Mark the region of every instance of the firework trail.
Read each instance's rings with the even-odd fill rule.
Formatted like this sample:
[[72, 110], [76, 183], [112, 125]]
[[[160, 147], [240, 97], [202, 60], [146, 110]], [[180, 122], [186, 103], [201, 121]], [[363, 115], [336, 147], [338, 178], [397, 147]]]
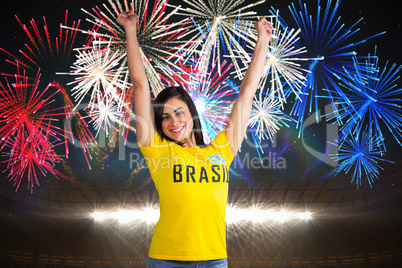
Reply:
[[293, 120], [280, 110], [282, 104], [280, 100], [275, 98], [271, 94], [261, 98], [262, 95], [260, 95], [256, 97], [255, 96], [253, 104], [250, 118], [249, 125], [252, 130], [253, 135], [255, 135], [260, 144], [262, 140], [268, 139], [272, 141], [280, 127], [284, 125], [288, 127], [290, 126], [285, 122]]
[[[177, 70], [177, 66], [169, 60], [176, 57], [175, 54], [179, 51], [179, 47], [183, 45], [186, 41], [178, 39], [185, 31], [183, 27], [189, 22], [189, 18], [172, 24], [168, 23], [169, 18], [177, 12], [177, 8], [169, 12], [166, 8], [168, 0], [162, 1], [155, 0], [152, 7], [151, 1], [145, 0], [141, 0], [129, 3], [123, 0], [123, 3], [113, 0], [109, 0], [109, 6], [104, 4], [102, 9], [98, 7], [93, 8], [92, 13], [82, 9], [89, 17], [88, 21], [94, 24], [92, 31], [80, 31], [98, 38], [98, 42], [102, 45], [106, 45], [110, 44], [113, 50], [117, 50], [121, 53], [126, 50], [125, 35], [124, 27], [116, 23], [117, 15], [124, 11], [132, 11], [138, 15], [139, 19], [139, 26], [137, 35], [141, 54], [144, 60], [144, 66], [151, 88], [155, 95], [163, 89], [160, 78], [155, 66], [171, 66], [171, 68]], [[126, 61], [122, 61], [122, 66], [126, 66]], [[125, 77], [127, 82], [128, 76]]]
[[[322, 60], [315, 60], [311, 62], [308, 68], [310, 72], [307, 76], [307, 81], [301, 90], [302, 94], [300, 96], [302, 101], [296, 101], [293, 106], [291, 115], [298, 116], [299, 138], [301, 134], [302, 123], [306, 114], [315, 112], [317, 116], [316, 120], [319, 122], [318, 113], [319, 101], [329, 101], [333, 103], [339, 98], [346, 98], [343, 92], [339, 86], [338, 81], [345, 77], [344, 69], [351, 70], [355, 69], [352, 56], [356, 55], [355, 48], [368, 40], [385, 33], [384, 32], [361, 39], [356, 43], [354, 39], [358, 30], [357, 25], [361, 22], [362, 18], [348, 28], [341, 22], [341, 18], [336, 16], [340, 4], [340, 0], [335, 1], [334, 6], [331, 0], [328, 0], [325, 7], [321, 7], [319, 0], [316, 15], [315, 17], [308, 12], [307, 5], [299, 1], [299, 5], [297, 9], [293, 2], [289, 8], [293, 18], [301, 32], [301, 38], [298, 43], [299, 47], [306, 47], [307, 51], [307, 57], [318, 59], [322, 58]], [[286, 25], [283, 19], [279, 17], [283, 25]], [[322, 89], [335, 89], [330, 92]], [[277, 13], [274, 9], [273, 13]]]
[[342, 171], [347, 174], [350, 170], [353, 170], [353, 174], [351, 182], [355, 182], [358, 189], [362, 182], [362, 177], [366, 177], [370, 187], [379, 174], [379, 169], [382, 169], [379, 163], [380, 161], [393, 163], [392, 162], [381, 157], [382, 153], [376, 145], [380, 143], [378, 140], [384, 137], [375, 137], [365, 129], [364, 131], [360, 132], [358, 137], [348, 136], [349, 137], [344, 137], [338, 152], [334, 157], [338, 158], [339, 164], [328, 176], [335, 176]]
[[[120, 62], [126, 54], [111, 50], [109, 45], [103, 48], [94, 39], [91, 49], [77, 49], [78, 55], [71, 72], [69, 73], [57, 73], [60, 74], [66, 74], [75, 76], [79, 76], [74, 81], [67, 84], [68, 85], [76, 84], [71, 91], [73, 91], [71, 95], [75, 98], [76, 106], [79, 106], [87, 95], [91, 95], [87, 106], [92, 113], [97, 103], [103, 99], [114, 99], [121, 110], [124, 105], [122, 102], [122, 97], [129, 85], [124, 78], [127, 73], [127, 68], [120, 68]], [[121, 94], [117, 93], [117, 89], [122, 90]]]
[[25, 23], [24, 25], [16, 15], [16, 18], [29, 40], [29, 44], [25, 44], [25, 50], [19, 50], [21, 55], [17, 56], [1, 48], [0, 50], [4, 52], [13, 58], [13, 61], [7, 59], [6, 61], [12, 64], [24, 67], [27, 70], [36, 71], [39, 67], [44, 71], [50, 70], [55, 71], [55, 68], [58, 68], [65, 63], [69, 56], [76, 40], [76, 34], [79, 28], [80, 21], [76, 22], [74, 21], [69, 27], [71, 30], [65, 28], [68, 22], [68, 11], [66, 10], [64, 21], [60, 25], [58, 35], [52, 35], [49, 30], [45, 16], [43, 19], [43, 32], [33, 18], [30, 22], [31, 31]]
[[[402, 88], [397, 88], [396, 80], [399, 78], [399, 73], [402, 68], [402, 66], [397, 67], [394, 63], [389, 69], [387, 68], [388, 62], [382, 69], [378, 65], [379, 60], [376, 56], [376, 49], [373, 57], [368, 57], [365, 64], [367, 68], [361, 68], [362, 64], [358, 63], [358, 59], [354, 58], [356, 70], [352, 73], [345, 69], [348, 80], [344, 79], [340, 86], [345, 89], [347, 100], [341, 100], [342, 107], [338, 113], [340, 118], [344, 124], [341, 128], [344, 136], [350, 135], [358, 137], [365, 127], [368, 127], [367, 132], [377, 138], [375, 146], [380, 150], [381, 154], [386, 151], [385, 141], [383, 132], [384, 128], [388, 129], [388, 133], [392, 135], [398, 143], [402, 146], [402, 123], [401, 106], [402, 100], [401, 98]], [[366, 73], [368, 67], [373, 67], [373, 71]]]
[[64, 107], [59, 107], [52, 109], [49, 108], [50, 104], [54, 102], [54, 97], [59, 93], [58, 89], [50, 93], [51, 83], [41, 92], [38, 87], [40, 79], [40, 72], [38, 72], [33, 84], [28, 84], [28, 78], [23, 72], [21, 75], [18, 68], [18, 74], [15, 75], [15, 83], [10, 84], [6, 78], [6, 87], [0, 82], [1, 91], [0, 92], [1, 97], [0, 106], [1, 117], [0, 122], [0, 144], [4, 144], [0, 148], [2, 150], [4, 145], [16, 132], [29, 131], [33, 129], [47, 129], [50, 125], [49, 135], [59, 140], [64, 139], [64, 131], [59, 127], [51, 123], [58, 122], [57, 116], [65, 116]]
[[189, 83], [187, 89], [195, 104], [202, 126], [205, 142], [208, 143], [222, 130], [226, 127], [232, 108], [232, 103], [228, 98], [233, 95], [237, 95], [237, 92], [229, 88], [230, 87], [224, 82], [229, 78], [225, 75], [229, 72], [233, 65], [224, 61], [221, 65], [222, 71], [218, 72], [212, 67], [211, 71], [206, 75], [200, 75], [196, 74], [190, 76]]
[[68, 158], [69, 150], [67, 145], [69, 141], [76, 146], [82, 149], [87, 163], [90, 170], [91, 166], [89, 161], [92, 157], [88, 146], [96, 145], [96, 141], [90, 130], [88, 125], [78, 111], [74, 111], [70, 108], [74, 106], [72, 102], [63, 85], [55, 81], [54, 80], [53, 84], [61, 93], [63, 97], [66, 117], [64, 123], [66, 147], [66, 158]]
[[40, 73], [38, 72], [33, 84], [29, 84], [25, 72], [21, 74], [18, 67], [18, 72], [15, 76], [15, 83], [10, 84], [6, 78], [6, 87], [0, 82], [0, 93], [1, 97], [0, 104], [0, 138], [1, 150], [7, 159], [2, 163], [7, 163], [7, 169], [4, 171], [9, 173], [8, 177], [15, 182], [16, 189], [17, 191], [23, 178], [27, 173], [28, 181], [28, 188], [32, 188], [35, 182], [39, 185], [36, 169], [38, 169], [44, 177], [48, 172], [59, 178], [59, 174], [55, 168], [55, 164], [61, 158], [54, 151], [55, 147], [62, 145], [66, 146], [65, 134], [64, 130], [54, 124], [59, 121], [58, 117], [66, 115], [63, 107], [52, 108], [51, 106], [54, 102], [59, 90], [50, 91], [51, 83], [44, 90], [40, 91], [38, 87], [40, 79]]
[[[302, 68], [300, 62], [304, 62], [314, 60], [320, 60], [323, 58], [315, 58], [299, 57], [307, 52], [306, 48], [296, 46], [296, 42], [301, 38], [297, 37], [301, 30], [290, 29], [286, 28], [282, 29], [281, 24], [279, 20], [275, 20], [273, 27], [273, 37], [270, 41], [262, 78], [260, 82], [260, 88], [268, 87], [267, 93], [271, 95], [276, 95], [282, 107], [290, 93], [285, 94], [284, 87], [289, 87], [288, 91], [293, 92], [298, 99], [301, 100], [302, 88], [306, 81], [306, 75], [310, 70]], [[252, 56], [239, 46], [236, 52], [244, 66], [236, 72], [236, 78], [242, 79], [250, 64]], [[247, 45], [251, 51], [255, 46], [258, 36], [256, 29], [249, 29], [248, 38], [251, 45]], [[277, 10], [276, 17], [280, 16]]]
[[[244, 32], [248, 29], [253, 26], [253, 20], [257, 20], [256, 12], [252, 11], [259, 5], [265, 2], [265, 0], [245, 5], [246, 0], [240, 0], [206, 1], [198, 0], [193, 1], [185, 0], [183, 1], [191, 7], [184, 8], [179, 5], [177, 14], [186, 16], [191, 18], [193, 24], [186, 25], [187, 32], [180, 38], [192, 34], [192, 41], [184, 46], [182, 50], [189, 55], [200, 54], [203, 60], [198, 63], [197, 69], [203, 74], [207, 73], [210, 62], [215, 63], [213, 59], [217, 58], [216, 64], [218, 72], [220, 72], [221, 66], [221, 54], [231, 58], [236, 70], [239, 69], [236, 57], [232, 47], [243, 47], [245, 43], [249, 42], [246, 35], [234, 35], [235, 30]], [[200, 43], [200, 39], [205, 41]], [[199, 49], [200, 44], [203, 46]]]

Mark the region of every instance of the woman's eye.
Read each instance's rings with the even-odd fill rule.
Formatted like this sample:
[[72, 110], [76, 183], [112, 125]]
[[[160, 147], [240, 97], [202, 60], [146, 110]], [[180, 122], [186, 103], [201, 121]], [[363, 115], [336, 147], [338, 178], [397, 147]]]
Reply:
[[175, 115], [179, 116], [183, 114], [183, 112], [177, 112], [177, 114]]
[[164, 120], [168, 119], [169, 116], [166, 116], [162, 117], [162, 120]]

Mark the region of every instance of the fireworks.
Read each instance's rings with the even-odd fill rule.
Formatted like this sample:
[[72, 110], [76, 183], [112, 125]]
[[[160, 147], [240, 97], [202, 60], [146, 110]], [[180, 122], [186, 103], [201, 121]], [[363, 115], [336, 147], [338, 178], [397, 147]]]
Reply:
[[338, 159], [339, 165], [328, 175], [336, 175], [343, 171], [347, 173], [353, 168], [353, 174], [351, 182], [355, 182], [358, 189], [362, 182], [362, 176], [366, 177], [370, 187], [379, 174], [379, 169], [382, 169], [379, 163], [381, 161], [392, 162], [381, 158], [382, 153], [376, 145], [382, 137], [373, 137], [367, 130], [359, 134], [359, 137], [351, 137], [343, 138], [343, 143], [339, 148], [339, 152], [334, 156]]
[[[282, 103], [286, 102], [286, 97], [284, 91], [284, 87], [287, 85], [300, 101], [301, 89], [306, 80], [306, 75], [309, 71], [306, 69], [302, 68], [299, 62], [303, 61], [318, 60], [323, 58], [312, 59], [310, 58], [301, 58], [300, 55], [307, 52], [304, 47], [298, 48], [295, 44], [299, 39], [298, 35], [300, 30], [289, 29], [287, 28], [281, 30], [281, 25], [278, 19], [273, 26], [273, 32], [275, 35], [270, 41], [269, 48], [263, 72], [263, 77], [260, 82], [260, 88], [264, 88], [266, 84], [270, 83], [270, 90], [267, 90], [269, 94], [276, 95], [283, 107]], [[241, 79], [243, 78], [243, 74], [248, 68], [251, 61], [251, 56], [246, 54], [245, 50], [239, 50], [241, 59], [245, 67], [238, 72], [237, 73], [237, 77]], [[250, 50], [255, 46], [258, 36], [255, 29], [250, 30], [249, 38], [251, 43]], [[276, 15], [278, 17], [278, 11]]]
[[[30, 190], [41, 182], [41, 177], [50, 174], [56, 177], [62, 177], [56, 168], [64, 155], [57, 155], [54, 149], [65, 148], [65, 158], [69, 158], [69, 142], [82, 149], [89, 168], [92, 157], [95, 164], [106, 159], [99, 157], [101, 145], [91, 148], [96, 136], [104, 144], [103, 130], [108, 136], [110, 144], [116, 141], [117, 133], [127, 138], [133, 117], [133, 89], [128, 82], [129, 76], [126, 56], [125, 29], [115, 21], [121, 11], [132, 11], [139, 16], [137, 35], [146, 73], [155, 96], [167, 85], [182, 85], [192, 97], [198, 111], [206, 143], [210, 142], [218, 132], [225, 128], [242, 78], [251, 61], [252, 51], [258, 37], [253, 23], [262, 15], [255, 12], [266, 1], [227, 0], [217, 1], [185, 0], [183, 5], [175, 6], [166, 0], [109, 0], [104, 4], [83, 12], [92, 29], [80, 29], [80, 21], [69, 22], [67, 10], [60, 24], [53, 25], [45, 18], [40, 21], [33, 19], [26, 23], [16, 17], [28, 42], [15, 54], [1, 48], [9, 63], [24, 68], [24, 72], [8, 76], [5, 83], [0, 83], [0, 148], [6, 173], [17, 189], [27, 180]], [[254, 145], [262, 161], [262, 155], [275, 154], [266, 144], [275, 142], [276, 134], [281, 127], [293, 127], [289, 113], [296, 118], [300, 138], [307, 115], [315, 113], [318, 122], [320, 109], [329, 102], [335, 108], [331, 115], [340, 126], [338, 166], [330, 175], [335, 176], [341, 172], [352, 173], [352, 181], [360, 187], [365, 176], [371, 187], [381, 169], [380, 164], [386, 151], [385, 137], [394, 139], [402, 146], [401, 90], [396, 85], [402, 66], [387, 64], [380, 66], [376, 54], [358, 58], [356, 50], [360, 44], [383, 33], [379, 33], [356, 41], [360, 19], [348, 26], [337, 14], [341, 2], [328, 0], [312, 14], [306, 5], [300, 1], [289, 6], [291, 16], [296, 24], [295, 30], [288, 26], [276, 9], [272, 8], [272, 16], [266, 16], [274, 28], [258, 92], [254, 99], [250, 119], [250, 129], [247, 133], [248, 141]], [[57, 78], [47, 79], [53, 83], [43, 87], [39, 84], [40, 74], [32, 75], [40, 67], [43, 78], [56, 73], [74, 77], [65, 85]], [[77, 46], [77, 32], [85, 33], [87, 39]], [[291, 144], [286, 140], [283, 150], [275, 156], [280, 156]], [[56, 34], [50, 30], [56, 25]], [[70, 73], [64, 69], [71, 65]]]
[[125, 80], [128, 70], [124, 67], [120, 67], [120, 63], [125, 54], [110, 50], [110, 44], [102, 49], [99, 42], [95, 39], [91, 49], [78, 49], [78, 54], [77, 59], [73, 67], [74, 70], [67, 74], [78, 76], [75, 81], [68, 83], [67, 85], [75, 84], [71, 95], [75, 97], [76, 107], [80, 106], [87, 95], [90, 96], [88, 104], [83, 105], [89, 110], [89, 116], [94, 124], [94, 128], [97, 132], [96, 137], [102, 128], [108, 134], [108, 128], [114, 128], [113, 122], [120, 121], [116, 118], [121, 118], [125, 112], [132, 114], [129, 110], [125, 111], [126, 104], [124, 102], [126, 91], [130, 86]]
[[213, 68], [207, 76], [201, 75], [194, 75], [190, 76], [190, 81], [188, 85], [188, 91], [194, 102], [202, 125], [205, 143], [208, 143], [225, 127], [229, 119], [229, 116], [231, 112], [231, 102], [224, 99], [236, 93], [230, 90], [224, 82], [226, 80], [225, 75], [231, 69], [232, 65], [225, 62], [221, 64], [222, 69], [222, 73], [220, 76]]
[[15, 83], [10, 85], [8, 80], [6, 86], [0, 83], [1, 90], [0, 113], [1, 111], [0, 130], [0, 142], [3, 155], [8, 159], [2, 162], [7, 163], [7, 169], [10, 179], [14, 181], [17, 189], [26, 173], [28, 174], [28, 187], [32, 189], [34, 181], [39, 184], [36, 172], [37, 167], [44, 176], [49, 172], [57, 177], [58, 173], [55, 167], [55, 163], [60, 159], [55, 153], [53, 148], [66, 143], [64, 131], [54, 123], [58, 121], [57, 117], [61, 115], [65, 116], [64, 107], [52, 108], [51, 105], [54, 101], [54, 97], [59, 91], [50, 92], [50, 83], [41, 93], [38, 86], [40, 78], [39, 71], [33, 85], [28, 84], [28, 79], [23, 72], [21, 75], [18, 68], [18, 74], [15, 75]]
[[[359, 19], [355, 24], [348, 28], [342, 23], [340, 17], [335, 17], [340, 3], [339, 0], [332, 5], [330, 0], [328, 0], [325, 9], [318, 4], [316, 16], [310, 15], [306, 5], [299, 0], [299, 11], [293, 3], [289, 8], [298, 28], [300, 29], [301, 38], [298, 45], [304, 44], [307, 50], [307, 57], [318, 59], [323, 58], [319, 61], [313, 61], [308, 68], [311, 73], [307, 75], [307, 80], [301, 90], [301, 96], [302, 102], [295, 102], [291, 115], [298, 116], [299, 138], [300, 136], [301, 126], [304, 121], [304, 116], [308, 113], [317, 112], [319, 108], [319, 100], [324, 98], [332, 102], [339, 98], [346, 97], [338, 85], [338, 81], [344, 76], [344, 69], [350, 70], [354, 70], [354, 64], [351, 57], [356, 55], [355, 48], [360, 44], [368, 40], [384, 33], [375, 34], [369, 37], [361, 39], [357, 42], [351, 40], [359, 30], [355, 27], [363, 19]], [[322, 88], [327, 89], [333, 89], [330, 91], [323, 91]], [[282, 18], [281, 21], [285, 26], [286, 24]], [[319, 121], [318, 116], [315, 120]]]
[[49, 135], [58, 139], [61, 139], [64, 135], [62, 129], [51, 123], [58, 121], [57, 116], [66, 114], [63, 111], [65, 107], [60, 107], [53, 109], [49, 109], [49, 105], [54, 101], [54, 97], [59, 91], [50, 92], [50, 83], [41, 93], [38, 87], [40, 79], [40, 73], [37, 74], [34, 84], [31, 86], [28, 82], [28, 78], [24, 73], [20, 74], [18, 68], [18, 74], [15, 75], [15, 83], [11, 85], [7, 80], [7, 87], [0, 83], [1, 90], [0, 92], [1, 96], [0, 109], [1, 113], [0, 128], [0, 141], [2, 145], [1, 149], [7, 141], [18, 132], [29, 131], [36, 129], [49, 129]]
[[55, 165], [61, 158], [57, 155], [56, 155], [53, 148], [56, 145], [49, 142], [49, 137], [44, 134], [49, 128], [44, 130], [43, 132], [33, 127], [29, 133], [25, 131], [18, 133], [14, 136], [8, 139], [5, 145], [10, 148], [10, 152], [7, 152], [3, 155], [8, 159], [2, 162], [8, 163], [5, 172], [9, 171], [10, 182], [12, 179], [17, 192], [23, 178], [27, 175], [28, 187], [33, 192], [34, 183], [39, 186], [40, 184], [37, 175], [37, 168], [45, 177], [48, 172], [58, 178], [60, 174], [56, 169]]
[[262, 154], [268, 153], [267, 149], [270, 149], [265, 145], [269, 139], [272, 143], [276, 143], [276, 134], [280, 127], [284, 126], [289, 127], [288, 122], [294, 120], [287, 115], [281, 110], [282, 102], [271, 95], [265, 95], [260, 92], [254, 99], [249, 122], [250, 131], [247, 132], [247, 134], [253, 143], [253, 145], [256, 150], [261, 161], [262, 161]]
[[80, 21], [76, 22], [74, 21], [71, 26], [68, 27], [72, 30], [65, 29], [68, 19], [68, 11], [66, 10], [64, 22], [60, 24], [58, 35], [53, 35], [49, 32], [49, 28], [45, 17], [43, 17], [43, 32], [39, 30], [40, 28], [33, 18], [30, 22], [31, 31], [27, 25], [23, 24], [16, 15], [16, 18], [30, 42], [30, 44], [25, 44], [26, 51], [22, 50], [18, 51], [23, 55], [19, 57], [1, 48], [0, 49], [1, 50], [6, 53], [14, 59], [14, 62], [7, 60], [10, 63], [21, 66], [30, 70], [35, 71], [39, 68], [46, 71], [49, 69], [54, 72], [56, 67], [57, 69], [66, 62], [68, 58], [76, 40], [76, 34], [79, 27]]
[[123, 115], [123, 114], [120, 108], [113, 99], [103, 101], [99, 101], [94, 104], [94, 109], [88, 113], [90, 118], [91, 116], [91, 120], [89, 123], [94, 122], [94, 129], [97, 131], [96, 136], [98, 136], [100, 129], [103, 129], [108, 136], [109, 132], [109, 128], [114, 128], [117, 132], [118, 130], [113, 124], [120, 121], [120, 119]]
[[[383, 130], [385, 126], [398, 143], [402, 146], [402, 132], [401, 127], [402, 123], [401, 106], [402, 99], [401, 98], [402, 88], [397, 89], [395, 83], [398, 78], [398, 74], [402, 68], [402, 66], [397, 67], [395, 63], [387, 70], [387, 63], [381, 70], [378, 65], [379, 60], [375, 52], [373, 57], [369, 57], [366, 61], [366, 68], [360, 68], [361, 64], [355, 63], [356, 70], [352, 73], [345, 71], [349, 79], [340, 85], [345, 88], [347, 99], [343, 101], [343, 108], [339, 112], [339, 116], [345, 123], [341, 129], [344, 135], [358, 136], [363, 129], [368, 125], [368, 132], [375, 137], [378, 137], [376, 145], [382, 153], [386, 151]], [[374, 69], [369, 73], [364, 73], [370, 67]]]
[[[236, 69], [238, 69], [236, 57], [232, 49], [234, 47], [239, 47], [243, 46], [245, 42], [248, 42], [247, 36], [242, 35], [238, 35], [242, 40], [238, 40], [234, 34], [234, 29], [244, 32], [253, 24], [249, 21], [257, 18], [255, 11], [251, 11], [257, 6], [265, 2], [265, 0], [245, 5], [245, 0], [234, 0], [212, 1], [205, 2], [201, 0], [192, 1], [184, 0], [190, 7], [186, 8], [178, 7], [179, 11], [177, 14], [191, 17], [194, 24], [186, 27], [188, 31], [181, 37], [191, 34], [194, 41], [187, 43], [190, 45], [183, 47], [183, 51], [190, 55], [197, 54], [201, 54], [202, 60], [197, 64], [197, 69], [201, 74], [205, 74], [208, 70], [209, 62], [214, 62], [210, 59], [217, 58], [218, 72], [220, 72], [221, 66], [221, 53], [231, 58]], [[202, 47], [199, 52], [198, 50], [200, 43], [195, 41], [206, 39], [201, 43]]]
[[249, 123], [250, 128], [254, 130], [253, 134], [258, 138], [259, 142], [265, 139], [269, 139], [272, 141], [273, 137], [282, 125], [289, 126], [285, 121], [291, 121], [291, 118], [287, 116], [280, 110], [281, 102], [280, 100], [276, 99], [271, 95], [264, 98], [263, 99], [261, 94], [259, 97], [254, 100]]
[[[95, 39], [91, 50], [78, 49], [77, 59], [72, 68], [72, 72], [67, 74], [78, 76], [76, 80], [67, 84], [67, 85], [76, 84], [72, 90], [72, 95], [75, 99], [76, 105], [80, 105], [86, 95], [90, 94], [90, 99], [88, 104], [88, 108], [93, 111], [96, 102], [101, 100], [103, 98], [116, 100], [121, 110], [122, 102], [121, 96], [123, 96], [125, 91], [129, 86], [129, 84], [125, 82], [124, 77], [127, 72], [125, 68], [119, 68], [119, 61], [126, 55], [110, 50], [110, 46], [101, 49]], [[117, 88], [122, 89], [122, 94], [117, 94]], [[67, 73], [58, 73], [62, 75]]]
[[[189, 20], [188, 18], [175, 23], [169, 24], [168, 19], [177, 12], [177, 8], [169, 12], [166, 8], [168, 0], [156, 1], [150, 11], [150, 1], [146, 0], [141, 0], [130, 3], [124, 1], [122, 5], [119, 1], [109, 0], [110, 6], [103, 5], [104, 11], [98, 7], [92, 9], [93, 13], [83, 10], [87, 14], [91, 17], [90, 22], [94, 24], [93, 30], [83, 32], [99, 38], [98, 42], [102, 45], [110, 45], [113, 50], [124, 53], [126, 47], [125, 40], [125, 32], [123, 27], [116, 23], [117, 15], [121, 12], [130, 10], [137, 14], [139, 19], [139, 27], [137, 36], [140, 47], [141, 54], [144, 60], [144, 66], [150, 84], [150, 88], [154, 91], [155, 95], [160, 92], [163, 88], [161, 81], [155, 66], [163, 67], [169, 66], [174, 70], [180, 69], [169, 59], [174, 58], [179, 49], [177, 48], [181, 46], [186, 42], [178, 40], [184, 31], [184, 27]], [[126, 65], [126, 61], [122, 61], [122, 66]]]

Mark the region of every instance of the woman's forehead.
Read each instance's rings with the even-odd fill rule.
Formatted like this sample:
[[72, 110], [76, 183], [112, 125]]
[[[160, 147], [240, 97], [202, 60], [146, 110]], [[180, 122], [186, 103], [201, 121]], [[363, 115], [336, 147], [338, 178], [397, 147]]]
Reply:
[[172, 97], [174, 98], [171, 98], [167, 101], [166, 102], [163, 108], [163, 113], [167, 113], [172, 112], [178, 109], [179, 108], [183, 108], [183, 109], [187, 108], [187, 106], [185, 102], [180, 99], [176, 97]]

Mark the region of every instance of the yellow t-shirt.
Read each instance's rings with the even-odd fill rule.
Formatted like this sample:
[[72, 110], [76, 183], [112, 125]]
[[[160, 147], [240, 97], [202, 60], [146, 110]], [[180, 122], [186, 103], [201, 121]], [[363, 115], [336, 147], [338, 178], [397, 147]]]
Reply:
[[229, 167], [234, 157], [231, 152], [225, 130], [221, 131], [213, 141], [207, 147], [201, 148], [197, 146], [187, 148], [165, 140], [161, 141], [160, 136], [156, 133], [148, 147], [140, 146], [140, 150], [144, 156], [159, 195], [160, 209], [160, 217], [154, 229], [154, 233], [149, 252], [149, 257], [157, 259], [191, 261], [197, 261], [227, 258], [226, 241], [226, 227], [225, 222], [229, 175]]

